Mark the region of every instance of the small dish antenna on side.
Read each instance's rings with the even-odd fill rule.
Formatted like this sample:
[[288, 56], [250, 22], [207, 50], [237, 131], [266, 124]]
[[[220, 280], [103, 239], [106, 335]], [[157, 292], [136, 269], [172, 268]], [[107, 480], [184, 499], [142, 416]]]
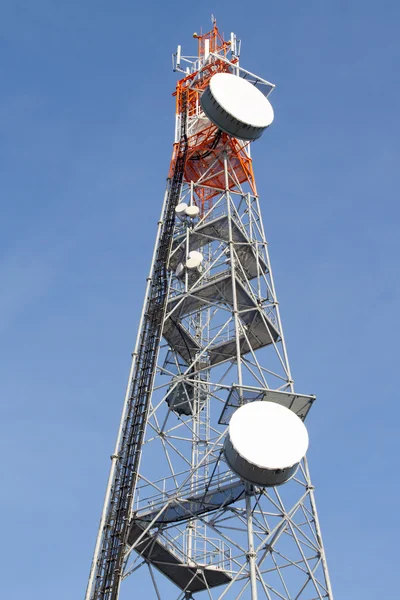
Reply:
[[175, 211], [176, 215], [180, 220], [184, 220], [186, 216], [186, 211], [188, 207], [187, 203], [183, 202], [181, 203], [180, 203], [175, 207]]
[[180, 279], [181, 278], [184, 276], [185, 268], [183, 264], [181, 263], [179, 263], [177, 267], [175, 272], [175, 276]]
[[193, 219], [197, 217], [198, 217], [200, 211], [199, 207], [194, 205], [191, 205], [187, 207], [185, 212], [187, 216]]
[[189, 251], [188, 260], [187, 258], [186, 265], [187, 269], [200, 269], [202, 261], [203, 261], [203, 254], [197, 251], [191, 251], [190, 253]]

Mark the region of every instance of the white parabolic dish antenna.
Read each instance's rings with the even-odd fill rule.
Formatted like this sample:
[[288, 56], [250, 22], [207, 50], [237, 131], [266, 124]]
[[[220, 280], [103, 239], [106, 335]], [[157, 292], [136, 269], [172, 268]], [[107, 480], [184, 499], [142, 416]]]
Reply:
[[268, 100], [258, 88], [248, 81], [230, 73], [218, 73], [211, 77], [209, 85], [201, 96], [201, 105], [207, 117], [219, 128], [230, 135], [240, 139], [252, 141], [260, 137], [265, 129], [271, 124], [274, 118], [273, 108]]
[[192, 251], [190, 252], [189, 253], [188, 258], [186, 262], [186, 267], [189, 269], [195, 269], [199, 268], [203, 260], [203, 254], [197, 251]]
[[301, 459], [305, 456], [308, 446], [308, 433], [304, 424], [298, 416], [288, 408], [269, 401], [256, 401], [242, 406], [234, 413], [231, 419], [224, 447], [224, 454], [230, 468], [243, 479], [251, 483], [264, 487], [279, 485], [285, 482], [293, 476]]
[[192, 205], [191, 205], [187, 207], [185, 211], [186, 215], [190, 217], [191, 218], [196, 218], [199, 214], [200, 210], [198, 206]]
[[185, 215], [186, 209], [187, 211], [188, 205], [184, 202], [180, 203], [175, 207], [175, 212], [178, 217], [182, 220], [182, 216], [183, 218]]

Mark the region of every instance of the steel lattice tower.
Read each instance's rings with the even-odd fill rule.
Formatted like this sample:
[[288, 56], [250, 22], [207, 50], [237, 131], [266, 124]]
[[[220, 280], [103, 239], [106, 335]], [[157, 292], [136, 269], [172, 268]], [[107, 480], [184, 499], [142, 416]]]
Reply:
[[[174, 70], [184, 73], [177, 85], [175, 143], [142, 312], [116, 445], [85, 600], [116, 600], [126, 587], [130, 598], [179, 599], [186, 598], [296, 600], [333, 599], [307, 460], [303, 458], [293, 476], [281, 486], [256, 485], [228, 466], [224, 450], [229, 422], [236, 411], [253, 402], [274, 403], [291, 410], [303, 422], [315, 398], [294, 391], [250, 153], [250, 142], [228, 134], [207, 118], [201, 100], [215, 74], [227, 73], [248, 81], [267, 97], [275, 86], [239, 66], [240, 43], [232, 33], [229, 42], [222, 38], [213, 19], [212, 31], [197, 37], [198, 56], [182, 57], [180, 46], [174, 57]], [[271, 476], [279, 478], [282, 472], [278, 469]], [[123, 583], [128, 576], [137, 584]]]

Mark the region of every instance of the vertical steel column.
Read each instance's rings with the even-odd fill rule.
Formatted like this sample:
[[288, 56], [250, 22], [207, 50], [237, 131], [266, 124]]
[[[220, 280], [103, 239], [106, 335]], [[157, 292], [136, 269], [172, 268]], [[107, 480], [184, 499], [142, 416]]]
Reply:
[[327, 586], [328, 596], [331, 600], [333, 600], [333, 594], [330, 579], [326, 558], [322, 537], [320, 525], [318, 516], [314, 494], [314, 487], [311, 483], [311, 480], [308, 465], [307, 456], [303, 460], [304, 467], [307, 483], [309, 487], [309, 493], [310, 503], [312, 510], [317, 538], [319, 546], [321, 550], [321, 560], [326, 583]]
[[259, 219], [260, 227], [262, 234], [263, 239], [265, 242], [265, 251], [269, 267], [270, 282], [274, 299], [278, 326], [280, 334], [283, 353], [285, 366], [285, 370], [287, 375], [287, 381], [291, 392], [294, 392], [294, 382], [292, 378], [289, 361], [285, 340], [281, 320], [279, 307], [279, 303], [277, 299], [273, 275], [272, 272], [269, 254], [268, 247], [266, 240], [263, 222], [259, 202], [258, 195], [255, 198]]
[[224, 169], [225, 191], [227, 210], [229, 238], [229, 247], [231, 266], [232, 289], [234, 321], [235, 325], [236, 353], [237, 368], [239, 389], [241, 391], [242, 381], [242, 370], [240, 344], [240, 325], [237, 299], [236, 276], [236, 272], [234, 244], [232, 232], [231, 213], [231, 207], [230, 205], [231, 201], [229, 183], [227, 153], [225, 149], [223, 154], [224, 158]]
[[249, 566], [250, 581], [251, 591], [251, 600], [257, 600], [257, 586], [256, 563], [256, 554], [254, 546], [253, 521], [252, 511], [251, 506], [251, 500], [249, 486], [246, 486], [246, 497], [245, 501], [246, 507], [247, 532], [248, 546], [247, 558]]

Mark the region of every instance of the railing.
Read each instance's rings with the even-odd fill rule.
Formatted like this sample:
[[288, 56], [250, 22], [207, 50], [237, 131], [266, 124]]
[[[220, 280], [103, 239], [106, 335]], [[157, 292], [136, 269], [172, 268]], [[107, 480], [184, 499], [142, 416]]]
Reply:
[[[200, 497], [205, 493], [210, 494], [223, 486], [237, 483], [240, 479], [229, 470], [221, 471], [219, 461], [211, 479], [207, 477], [202, 478], [194, 482], [188, 481], [181, 486], [177, 488], [175, 484], [176, 479], [183, 482], [191, 477], [192, 473], [190, 470], [176, 474], [175, 478], [171, 476], [164, 478], [153, 483], [145, 483], [137, 487], [135, 502], [135, 511], [137, 518], [146, 513], [159, 511], [166, 502], [179, 498], [187, 498]], [[212, 473], [217, 461], [215, 460], [207, 464]], [[152, 493], [156, 487], [161, 490], [160, 492]], [[227, 468], [223, 462], [221, 468]]]
[[183, 564], [195, 567], [205, 567], [219, 569], [226, 571], [231, 572], [232, 568], [232, 558], [230, 546], [223, 539], [198, 536], [194, 535], [189, 542], [188, 532], [179, 532], [175, 535], [169, 531], [163, 531], [158, 538], [160, 543], [170, 552]]

